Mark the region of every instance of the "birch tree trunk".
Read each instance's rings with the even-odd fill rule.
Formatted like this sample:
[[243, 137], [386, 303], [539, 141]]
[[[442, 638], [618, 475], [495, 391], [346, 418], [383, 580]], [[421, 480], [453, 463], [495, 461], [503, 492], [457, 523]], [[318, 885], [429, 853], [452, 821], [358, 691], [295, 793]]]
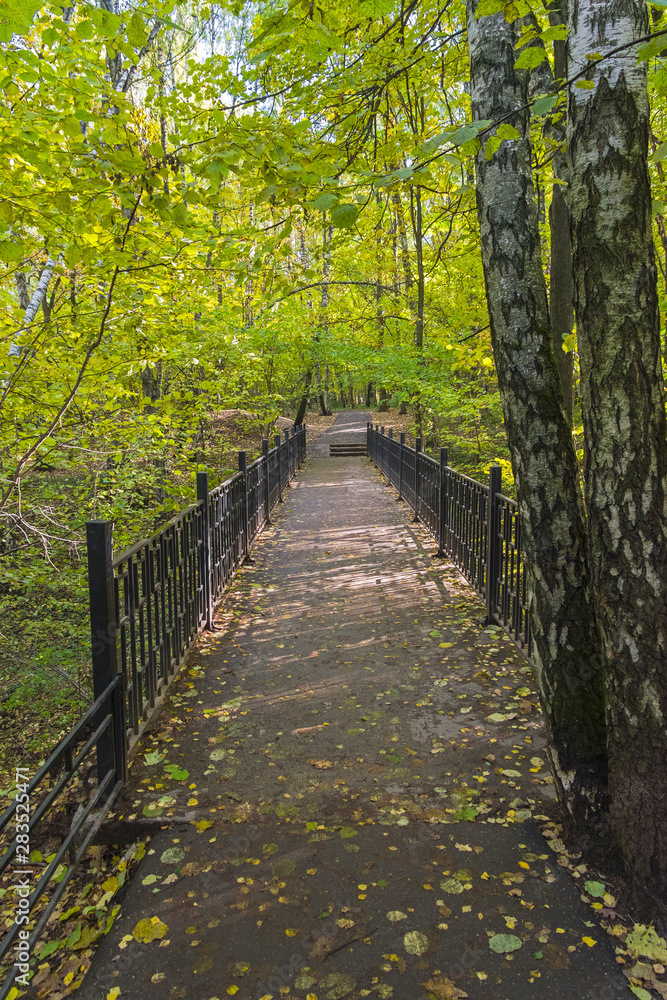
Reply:
[[[565, 152], [559, 151], [553, 158], [553, 175], [555, 180], [549, 214], [551, 242], [550, 267], [550, 308], [553, 344], [560, 377], [566, 418], [571, 427], [573, 422], [573, 354], [563, 350], [563, 339], [572, 333], [573, 323], [573, 297], [572, 256], [569, 217], [569, 212], [564, 191], [568, 180], [567, 159]], [[564, 80], [567, 76], [567, 61], [566, 42], [557, 39], [553, 45], [554, 65], [554, 76], [556, 80]], [[559, 9], [550, 11], [549, 18], [552, 25], [565, 23], [566, 1], [560, 0]]]
[[591, 575], [602, 636], [605, 661], [612, 832], [630, 876], [634, 900], [664, 928], [667, 924], [667, 490], [667, 432], [661, 362], [657, 280], [651, 221], [651, 196], [647, 162], [649, 117], [646, 63], [637, 64], [636, 49], [630, 48], [599, 64], [586, 59], [587, 54], [622, 46], [648, 32], [648, 7], [634, 0], [572, 0], [570, 16], [570, 69], [575, 73], [588, 65], [592, 89], [571, 88], [569, 99], [568, 144], [575, 299], [586, 454], [585, 465]]
[[528, 80], [513, 69], [517, 29], [500, 14], [475, 19], [476, 0], [468, 0], [468, 31], [473, 119], [495, 119], [517, 109], [509, 122], [519, 130], [520, 138], [504, 142], [487, 161], [484, 144], [476, 156], [477, 202], [485, 283], [496, 365], [523, 532], [539, 688], [548, 732], [552, 770], [569, 832], [580, 840], [593, 834], [596, 842], [605, 835], [607, 814], [605, 722], [599, 642], [589, 597], [585, 530], [575, 454], [564, 413], [559, 375], [553, 351], [531, 171], [531, 154], [526, 106]]

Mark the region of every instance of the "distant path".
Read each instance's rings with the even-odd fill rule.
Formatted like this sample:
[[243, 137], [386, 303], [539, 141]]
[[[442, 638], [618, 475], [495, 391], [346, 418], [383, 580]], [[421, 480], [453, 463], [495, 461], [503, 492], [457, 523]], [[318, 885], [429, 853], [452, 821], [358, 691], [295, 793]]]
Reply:
[[348, 410], [336, 412], [334, 423], [311, 445], [309, 445], [308, 454], [310, 458], [328, 457], [329, 444], [338, 443], [365, 442], [367, 422], [372, 418], [370, 412], [366, 410]]
[[[563, 1000], [622, 995], [628, 989], [607, 938], [539, 830], [554, 806], [534, 688], [523, 658], [501, 634], [480, 628], [485, 609], [451, 565], [431, 557], [435, 546], [365, 458], [327, 459], [313, 449], [273, 527], [265, 532], [218, 613], [217, 631], [202, 638], [184, 676], [176, 682], [152, 738], [146, 738], [132, 768], [133, 786], [126, 814], [136, 815], [166, 794], [163, 818], [170, 825], [156, 833], [123, 901], [120, 916], [100, 944], [78, 998], [101, 1000], [116, 986], [121, 1000], [221, 1000], [379, 998], [469, 997], [473, 1000]], [[367, 413], [341, 413], [317, 444], [365, 430]], [[141, 919], [164, 936], [145, 944], [130, 937]], [[494, 932], [499, 944], [517, 948], [509, 959], [488, 947]], [[170, 763], [189, 771], [179, 783], [163, 769]], [[148, 766], [143, 754], [156, 749], [165, 759]]]

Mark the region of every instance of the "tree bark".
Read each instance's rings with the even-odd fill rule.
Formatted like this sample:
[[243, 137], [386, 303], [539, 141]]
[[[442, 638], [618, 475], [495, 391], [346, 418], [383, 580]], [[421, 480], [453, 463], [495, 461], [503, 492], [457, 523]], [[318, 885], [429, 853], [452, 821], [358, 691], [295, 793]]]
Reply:
[[518, 139], [504, 142], [488, 161], [483, 145], [476, 157], [477, 209], [481, 232], [482, 257], [494, 353], [521, 518], [538, 681], [549, 738], [550, 761], [568, 832], [581, 840], [592, 835], [596, 841], [605, 836], [607, 813], [605, 721], [599, 642], [589, 597], [585, 531], [576, 459], [564, 411], [558, 371], [554, 357], [531, 171], [531, 153], [526, 110], [527, 76], [513, 69], [517, 29], [500, 14], [475, 19], [476, 0], [468, 0], [468, 37], [470, 53], [472, 110], [473, 119], [495, 119], [516, 109], [509, 122], [521, 132]]
[[586, 59], [586, 54], [626, 44], [648, 32], [648, 7], [633, 0], [571, 0], [569, 48], [572, 73], [588, 66], [593, 89], [572, 88], [569, 95], [568, 144], [575, 303], [581, 371], [582, 408], [585, 440], [585, 492], [588, 515], [591, 576], [602, 635], [605, 664], [612, 832], [630, 876], [634, 901], [664, 929], [667, 922], [667, 602], [667, 432], [661, 361], [657, 278], [651, 220], [651, 195], [647, 161], [649, 116], [646, 62], [638, 63], [632, 47], [599, 64]]
[[[562, 388], [565, 416], [571, 428], [573, 422], [573, 354], [563, 350], [563, 338], [571, 334], [573, 329], [573, 295], [572, 256], [569, 215], [564, 186], [568, 181], [567, 158], [564, 152], [560, 151], [554, 156], [552, 167], [555, 180], [549, 214], [551, 241], [550, 268], [550, 309], [553, 345]], [[555, 40], [554, 45], [554, 76], [557, 81], [567, 79], [567, 50], [565, 41]], [[549, 18], [552, 25], [565, 23], [566, 2], [562, 0], [559, 10], [550, 11]]]
[[310, 401], [310, 390], [313, 374], [312, 368], [309, 368], [306, 373], [304, 380], [304, 389], [295, 418], [294, 423], [297, 426], [302, 424]]

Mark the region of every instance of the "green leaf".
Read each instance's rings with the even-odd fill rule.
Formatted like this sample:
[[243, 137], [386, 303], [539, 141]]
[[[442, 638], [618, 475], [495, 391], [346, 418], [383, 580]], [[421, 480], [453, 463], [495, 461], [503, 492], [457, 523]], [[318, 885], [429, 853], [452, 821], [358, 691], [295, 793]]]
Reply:
[[355, 225], [359, 212], [358, 207], [350, 204], [343, 204], [333, 209], [331, 213], [331, 221], [335, 227], [344, 229], [351, 228]]
[[501, 934], [497, 934], [489, 940], [489, 948], [494, 952], [498, 954], [506, 954], [517, 950], [522, 947], [522, 943], [521, 939], [514, 935]]
[[595, 85], [594, 81], [590, 80], [582, 80], [575, 82], [574, 86], [579, 89], [594, 89]]
[[127, 37], [130, 44], [137, 48], [142, 48], [146, 43], [148, 37], [148, 33], [143, 19], [138, 13], [134, 12], [130, 18], [127, 27]]
[[87, 19], [76, 24], [74, 31], [77, 39], [82, 41], [91, 39], [94, 35], [94, 27], [92, 21]]
[[624, 946], [635, 954], [663, 964], [667, 962], [667, 945], [665, 939], [659, 936], [652, 926], [637, 924], [627, 938]]
[[150, 766], [150, 765], [154, 765], [160, 762], [164, 759], [164, 755], [157, 750], [151, 752], [144, 755], [145, 763]]
[[501, 12], [505, 6], [505, 0], [480, 0], [475, 15], [477, 19], [485, 16], [489, 16]]
[[667, 43], [663, 35], [653, 39], [645, 45], [640, 48], [637, 53], [637, 62], [649, 60], [661, 54], [667, 47]]
[[590, 895], [597, 898], [600, 898], [604, 896], [606, 889], [605, 885], [603, 883], [595, 881], [587, 881], [584, 885], [585, 891]]
[[522, 52], [514, 65], [515, 69], [527, 69], [532, 70], [543, 62], [547, 60], [547, 55], [544, 49], [540, 46], [531, 46]]
[[257, 204], [262, 204], [269, 200], [277, 191], [277, 185], [273, 184], [264, 187], [257, 196], [255, 200]]
[[548, 113], [554, 108], [557, 103], [558, 99], [557, 95], [550, 94], [541, 97], [536, 100], [532, 108], [533, 114], [540, 116]]
[[520, 138], [521, 134], [515, 127], [504, 123], [499, 126], [495, 134], [502, 140], [515, 140]]
[[653, 155], [653, 162], [660, 162], [667, 157], [667, 141], [660, 144], [656, 149]]
[[329, 211], [335, 208], [338, 204], [339, 200], [338, 196], [332, 193], [323, 193], [317, 198], [313, 204], [314, 209], [318, 211]]
[[375, 19], [392, 14], [395, 6], [394, 0], [361, 0], [357, 6], [357, 13], [362, 17], [367, 17]]
[[163, 864], [176, 866], [184, 859], [185, 853], [181, 847], [174, 847], [164, 851], [161, 856], [160, 860]]

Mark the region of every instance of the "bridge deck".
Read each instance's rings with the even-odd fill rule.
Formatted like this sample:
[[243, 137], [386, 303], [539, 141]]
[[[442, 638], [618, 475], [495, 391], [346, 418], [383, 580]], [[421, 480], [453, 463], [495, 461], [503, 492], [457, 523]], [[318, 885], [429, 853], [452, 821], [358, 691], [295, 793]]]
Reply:
[[[481, 628], [484, 608], [451, 565], [433, 558], [434, 544], [364, 458], [324, 459], [329, 442], [364, 437], [366, 413], [341, 414], [315, 448], [273, 527], [266, 531], [217, 614], [217, 630], [202, 639], [132, 767], [131, 816], [168, 793], [175, 801], [162, 803], [164, 823], [130, 884], [116, 923], [100, 944], [78, 997], [100, 1000], [118, 986], [121, 1000], [196, 998], [361, 998], [480, 997], [492, 1000], [605, 996], [627, 988], [607, 941], [575, 885], [539, 831], [555, 812], [533, 682], [523, 660], [503, 633]], [[139, 921], [151, 918], [163, 937], [144, 944], [130, 938]], [[507, 958], [488, 947], [493, 932], [522, 945]], [[188, 770], [180, 783], [164, 771], [169, 763]], [[149, 766], [144, 755], [156, 749], [164, 759]]]

